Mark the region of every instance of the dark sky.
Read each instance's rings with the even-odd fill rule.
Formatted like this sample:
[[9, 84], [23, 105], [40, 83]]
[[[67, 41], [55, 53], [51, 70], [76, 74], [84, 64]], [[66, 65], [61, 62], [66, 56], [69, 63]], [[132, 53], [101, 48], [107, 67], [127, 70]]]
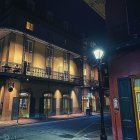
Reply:
[[57, 19], [59, 22], [66, 21], [69, 23], [69, 29], [71, 29], [73, 30], [82, 36], [84, 35], [84, 37], [90, 37], [90, 38], [95, 40], [98, 42], [104, 42], [104, 41], [106, 37], [106, 27], [104, 19], [103, 19], [98, 15], [82, 0], [38, 0], [39, 4], [38, 7], [41, 7], [40, 11], [41, 10], [45, 9], [44, 10], [52, 12], [54, 15], [54, 19]]

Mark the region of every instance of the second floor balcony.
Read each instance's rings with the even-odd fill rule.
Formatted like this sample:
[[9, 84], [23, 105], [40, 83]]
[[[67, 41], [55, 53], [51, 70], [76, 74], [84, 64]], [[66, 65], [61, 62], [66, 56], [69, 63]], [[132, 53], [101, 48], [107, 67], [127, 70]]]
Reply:
[[[99, 87], [99, 81], [94, 79], [92, 76], [90, 79], [88, 77], [87, 79], [85, 75], [84, 77], [84, 86], [87, 87], [97, 87], [95, 88]], [[104, 76], [102, 82], [101, 80], [102, 88], [107, 89], [109, 88], [109, 80], [107, 76]]]
[[52, 71], [51, 69], [45, 68], [47, 69], [40, 68], [29, 66], [25, 63], [21, 64], [20, 64], [9, 62], [0, 62], [0, 73], [7, 74], [28, 76], [39, 78], [42, 78], [48, 80], [46, 79], [50, 80], [59, 81], [67, 82], [79, 85], [82, 85], [83, 81], [81, 77], [80, 76], [72, 75], [67, 72], [62, 72]]
[[92, 76], [90, 79], [85, 76], [84, 77], [84, 86], [87, 87], [93, 87], [91, 86], [96, 87], [98, 87], [99, 83], [97, 79], [96, 81]]

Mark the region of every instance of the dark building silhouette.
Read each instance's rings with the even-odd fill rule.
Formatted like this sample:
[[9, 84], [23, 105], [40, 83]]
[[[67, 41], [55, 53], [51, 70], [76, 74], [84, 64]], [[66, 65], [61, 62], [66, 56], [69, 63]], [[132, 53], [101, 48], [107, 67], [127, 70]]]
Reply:
[[140, 139], [139, 135], [140, 131], [139, 126], [140, 128], [139, 119], [139, 93], [140, 89], [139, 80], [140, 66], [139, 68], [140, 45], [140, 14], [139, 16], [140, 10], [140, 2], [137, 0], [132, 1], [130, 0], [120, 0], [116, 1], [106, 0], [106, 21], [108, 29], [110, 36], [110, 46], [112, 53], [111, 52], [108, 60], [109, 68], [109, 72], [110, 94], [111, 109], [112, 117], [112, 121], [113, 139], [116, 140], [137, 139], [138, 140]]

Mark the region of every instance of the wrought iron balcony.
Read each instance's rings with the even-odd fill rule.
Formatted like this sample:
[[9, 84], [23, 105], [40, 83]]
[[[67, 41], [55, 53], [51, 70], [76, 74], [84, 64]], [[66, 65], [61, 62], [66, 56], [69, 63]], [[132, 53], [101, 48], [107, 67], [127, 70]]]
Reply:
[[94, 78], [89, 79], [85, 77], [87, 76], [84, 76], [84, 86], [91, 87], [98, 87], [99, 83], [97, 79], [96, 81]]
[[22, 74], [22, 65], [20, 64], [10, 62], [6, 63], [8, 62], [0, 62], [0, 72], [14, 73]]
[[24, 74], [28, 76], [31, 76], [41, 78], [49, 79], [54, 80], [65, 81], [78, 84], [82, 84], [82, 79], [79, 77], [81, 76], [71, 75], [67, 73], [63, 73], [54, 71], [47, 71], [46, 69], [40, 68], [29, 66], [26, 65], [26, 68], [24, 64], [20, 64], [9, 62], [0, 62], [0, 73], [4, 73], [17, 74], [22, 74], [22, 75]]

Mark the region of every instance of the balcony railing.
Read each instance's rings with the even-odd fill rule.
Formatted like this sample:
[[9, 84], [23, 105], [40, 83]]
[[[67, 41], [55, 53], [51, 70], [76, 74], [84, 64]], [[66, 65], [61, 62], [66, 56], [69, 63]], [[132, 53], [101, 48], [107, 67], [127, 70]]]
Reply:
[[22, 67], [24, 67], [20, 64], [8, 62], [9, 63], [4, 62], [0, 62], [0, 72], [14, 73], [22, 74]]
[[84, 77], [84, 86], [89, 86], [98, 87], [99, 83], [98, 80], [93, 79], [95, 78], [88, 79], [85, 75]]
[[[99, 81], [94, 79], [95, 78], [87, 79], [85, 75], [83, 80], [84, 82], [84, 86], [91, 87], [98, 87], [99, 85]], [[101, 83], [103, 88], [104, 88], [108, 89], [109, 87], [109, 81], [108, 77], [104, 77], [104, 79]]]
[[69, 73], [64, 73], [53, 71], [49, 71], [49, 72], [45, 69], [29, 66], [26, 66], [26, 68], [24, 64], [20, 64], [9, 62], [8, 63], [4, 62], [0, 62], [0, 72], [8, 73], [19, 74], [24, 74], [28, 76], [30, 76], [49, 79], [55, 80], [66, 81], [75, 83], [80, 84], [82, 83], [82, 79], [78, 76], [67, 74]]

